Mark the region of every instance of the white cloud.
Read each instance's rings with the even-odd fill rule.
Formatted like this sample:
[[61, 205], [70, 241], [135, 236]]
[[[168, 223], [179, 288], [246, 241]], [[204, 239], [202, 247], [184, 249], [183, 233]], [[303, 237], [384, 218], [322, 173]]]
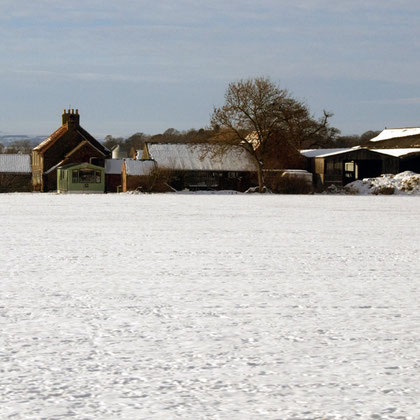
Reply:
[[[49, 80], [58, 82], [64, 78], [71, 84], [104, 86], [104, 97], [112, 101], [112, 91], [131, 84], [134, 90], [147, 84], [204, 84], [213, 82], [219, 86], [238, 78], [267, 75], [281, 82], [293, 79], [312, 79], [324, 83], [334, 80], [387, 81], [394, 84], [407, 83], [418, 86], [418, 69], [420, 65], [420, 49], [417, 41], [420, 37], [420, 2], [404, 0], [344, 0], [332, 3], [326, 0], [221, 0], [155, 0], [111, 0], [1, 0], [0, 5], [0, 71], [3, 77], [17, 86], [47, 85]], [[420, 92], [413, 92], [410, 104], [416, 106], [415, 98]], [[337, 103], [349, 103], [346, 97], [337, 97]], [[162, 90], [157, 86], [156, 95], [162, 94]], [[323, 100], [321, 89], [319, 103]]]

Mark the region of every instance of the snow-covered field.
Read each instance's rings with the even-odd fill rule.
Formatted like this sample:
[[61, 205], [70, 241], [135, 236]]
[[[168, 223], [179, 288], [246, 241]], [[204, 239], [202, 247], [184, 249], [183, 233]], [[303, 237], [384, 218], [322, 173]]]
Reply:
[[71, 417], [82, 419], [357, 419], [420, 419], [420, 197], [388, 196], [168, 195], [98, 195], [10, 194], [0, 196], [0, 419], [54, 419]]

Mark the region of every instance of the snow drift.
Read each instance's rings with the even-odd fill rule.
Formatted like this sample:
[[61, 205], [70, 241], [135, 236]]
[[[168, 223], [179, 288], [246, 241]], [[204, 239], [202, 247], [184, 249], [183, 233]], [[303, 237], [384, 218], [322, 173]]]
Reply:
[[376, 195], [381, 194], [387, 195], [394, 194], [403, 194], [420, 195], [420, 175], [410, 171], [406, 171], [396, 175], [390, 174], [385, 174], [375, 178], [366, 178], [362, 180], [358, 180], [348, 184], [344, 187], [346, 192], [357, 194], [366, 194], [364, 195], [372, 194]]

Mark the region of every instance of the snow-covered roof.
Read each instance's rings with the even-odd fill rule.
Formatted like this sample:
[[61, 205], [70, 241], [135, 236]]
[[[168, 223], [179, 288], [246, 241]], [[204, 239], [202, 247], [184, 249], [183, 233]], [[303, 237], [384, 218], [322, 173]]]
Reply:
[[346, 148], [324, 149], [311, 149], [301, 150], [300, 153], [307, 158], [324, 157], [336, 154], [344, 153], [350, 151], [354, 150], [358, 147], [354, 148]]
[[252, 172], [257, 170], [256, 165], [251, 155], [244, 148], [234, 145], [228, 146], [224, 146], [217, 144], [179, 144], [147, 143], [146, 147], [148, 148], [150, 158], [156, 161], [158, 167], [163, 168], [163, 167], [175, 170], [216, 171]]
[[150, 160], [141, 161], [141, 160], [128, 159], [124, 159], [126, 170], [127, 175], [136, 176], [145, 176], [149, 175], [151, 171], [155, 168], [155, 162]]
[[0, 173], [31, 173], [32, 169], [31, 168], [31, 156], [27, 154], [0, 154]]
[[368, 149], [374, 152], [380, 153], [396, 157], [401, 157], [412, 154], [419, 154], [420, 152], [420, 148], [402, 148], [398, 149]]
[[410, 127], [408, 128], [399, 128], [385, 129], [377, 136], [371, 139], [370, 141], [374, 142], [392, 139], [395, 138], [407, 137], [409, 136], [420, 135], [420, 127]]
[[123, 159], [106, 159], [105, 162], [105, 173], [108, 174], [121, 174]]
[[[358, 150], [363, 149], [359, 146], [356, 146], [352, 148], [328, 149], [316, 149], [300, 150], [301, 154], [308, 158], [327, 157], [340, 154]], [[373, 152], [383, 154], [396, 157], [402, 157], [411, 154], [415, 154], [420, 153], [420, 148], [404, 148], [388, 149], [384, 149], [362, 148]]]

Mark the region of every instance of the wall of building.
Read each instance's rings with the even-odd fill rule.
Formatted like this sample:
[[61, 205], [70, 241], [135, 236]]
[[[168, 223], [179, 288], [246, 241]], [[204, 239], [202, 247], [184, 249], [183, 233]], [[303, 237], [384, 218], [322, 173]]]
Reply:
[[0, 193], [15, 192], [28, 192], [32, 191], [32, 175], [29, 173], [22, 174], [10, 173], [0, 173]]

